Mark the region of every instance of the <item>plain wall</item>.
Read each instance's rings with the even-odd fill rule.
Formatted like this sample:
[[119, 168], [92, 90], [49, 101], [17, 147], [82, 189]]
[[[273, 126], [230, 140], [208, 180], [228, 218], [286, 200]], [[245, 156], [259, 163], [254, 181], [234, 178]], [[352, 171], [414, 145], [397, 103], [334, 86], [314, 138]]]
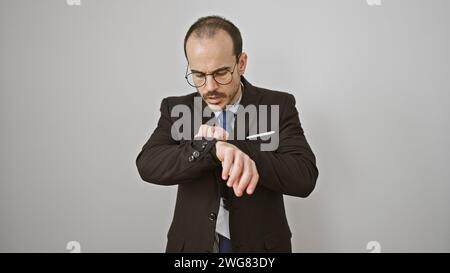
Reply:
[[285, 197], [294, 252], [368, 252], [365, 245], [370, 241], [379, 241], [382, 252], [450, 252], [450, 161], [448, 139], [450, 128], [450, 2], [446, 0], [381, 0], [381, 6], [370, 6], [363, 0], [245, 1], [179, 1], [81, 0], [81, 6], [70, 6], [63, 0], [0, 0], [0, 252], [66, 252], [67, 241], [79, 241], [83, 252], [161, 252], [165, 250], [166, 236], [174, 210], [176, 187], [165, 187], [148, 184], [140, 179], [135, 164], [135, 158], [155, 127], [162, 98], [194, 92], [183, 79], [186, 66], [182, 45], [185, 32], [198, 17], [214, 14], [225, 16], [239, 27], [243, 35], [244, 49], [249, 55], [246, 77], [253, 85], [290, 92], [295, 95], [305, 135], [316, 155], [320, 174], [315, 191], [306, 199]]

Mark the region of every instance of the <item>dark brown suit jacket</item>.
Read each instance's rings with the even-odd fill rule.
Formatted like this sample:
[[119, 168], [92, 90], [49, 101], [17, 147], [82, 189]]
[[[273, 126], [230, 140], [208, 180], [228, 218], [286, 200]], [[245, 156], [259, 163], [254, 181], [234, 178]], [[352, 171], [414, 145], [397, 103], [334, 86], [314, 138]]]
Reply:
[[[303, 133], [293, 95], [287, 93], [269, 90], [253, 86], [242, 76], [244, 87], [240, 104], [244, 106], [251, 105], [279, 105], [279, 145], [277, 150], [270, 152], [261, 152], [260, 147], [261, 141], [241, 140], [233, 140], [229, 141], [248, 155], [255, 161], [260, 178], [254, 194], [240, 197], [230, 194], [230, 230], [233, 252], [291, 252], [291, 233], [286, 217], [283, 198], [283, 194], [301, 197], [307, 197], [314, 189], [318, 174], [314, 155]], [[214, 243], [216, 220], [219, 208], [220, 198], [219, 189], [220, 183], [226, 183], [221, 178], [221, 165], [215, 154], [215, 140], [185, 140], [175, 141], [171, 136], [171, 126], [179, 118], [170, 116], [172, 107], [179, 104], [186, 105], [194, 112], [194, 97], [199, 96], [197, 92], [185, 96], [164, 98], [161, 104], [161, 115], [157, 127], [137, 157], [136, 162], [140, 176], [144, 181], [161, 185], [179, 185], [173, 220], [167, 235], [168, 239], [166, 252], [212, 252]], [[197, 133], [198, 129], [192, 124], [192, 137]], [[256, 120], [247, 120], [248, 125], [257, 124]], [[202, 118], [204, 122], [210, 118]], [[202, 107], [207, 107], [203, 101]]]

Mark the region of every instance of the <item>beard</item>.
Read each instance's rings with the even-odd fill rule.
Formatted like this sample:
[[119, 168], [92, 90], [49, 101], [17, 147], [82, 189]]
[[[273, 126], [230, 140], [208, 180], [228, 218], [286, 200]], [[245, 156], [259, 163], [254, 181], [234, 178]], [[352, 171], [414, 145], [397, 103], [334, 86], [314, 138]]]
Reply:
[[211, 91], [204, 94], [202, 96], [203, 99], [213, 111], [217, 111], [221, 110], [227, 106], [227, 105], [231, 105], [237, 98], [238, 92], [239, 94], [240, 81], [238, 81], [236, 87], [233, 88], [234, 92], [233, 90], [230, 94], [223, 93], [216, 90]]

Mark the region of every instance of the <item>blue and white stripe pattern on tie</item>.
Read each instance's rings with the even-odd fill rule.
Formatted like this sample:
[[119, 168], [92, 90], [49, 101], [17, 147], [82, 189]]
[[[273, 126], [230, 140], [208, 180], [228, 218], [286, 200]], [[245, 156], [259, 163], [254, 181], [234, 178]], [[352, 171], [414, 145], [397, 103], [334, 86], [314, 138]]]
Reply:
[[[219, 253], [231, 253], [231, 238], [229, 228], [229, 212], [227, 206], [225, 205], [224, 198], [220, 198], [220, 205], [216, 225], [216, 230], [218, 241], [218, 249]], [[226, 130], [230, 134], [232, 133], [235, 114], [237, 112], [242, 95], [241, 95], [235, 104], [225, 110], [214, 112], [215, 116], [220, 121], [220, 126]]]

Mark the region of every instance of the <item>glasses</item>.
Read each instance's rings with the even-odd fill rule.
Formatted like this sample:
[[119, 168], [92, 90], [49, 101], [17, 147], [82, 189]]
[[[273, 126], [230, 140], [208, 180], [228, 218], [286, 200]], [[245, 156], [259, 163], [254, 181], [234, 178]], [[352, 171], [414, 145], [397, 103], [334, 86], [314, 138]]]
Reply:
[[206, 83], [206, 79], [208, 75], [211, 75], [216, 82], [221, 85], [226, 85], [232, 82], [233, 77], [232, 77], [238, 62], [237, 60], [231, 72], [228, 68], [226, 68], [217, 70], [212, 73], [192, 72], [188, 74], [189, 64], [188, 65], [186, 69], [186, 73], [185, 77], [189, 85], [190, 85], [197, 88], [204, 86]]

